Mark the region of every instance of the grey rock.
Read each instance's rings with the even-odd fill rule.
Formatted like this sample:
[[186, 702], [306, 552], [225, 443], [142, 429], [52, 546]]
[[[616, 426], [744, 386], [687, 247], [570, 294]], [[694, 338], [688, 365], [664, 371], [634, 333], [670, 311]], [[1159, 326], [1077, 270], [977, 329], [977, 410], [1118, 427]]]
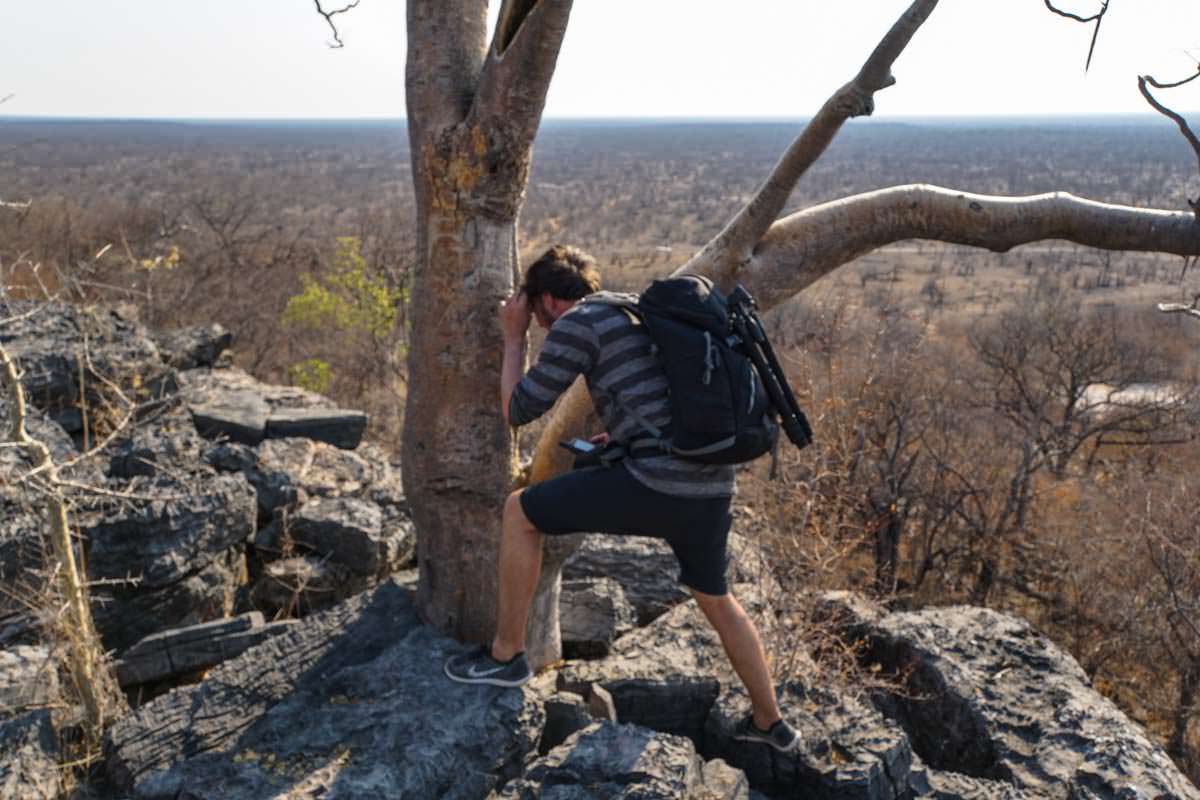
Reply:
[[131, 713], [109, 730], [107, 768], [116, 785], [136, 798], [186, 797], [201, 800], [238, 797], [349, 798], [480, 798], [515, 775], [535, 749], [544, 719], [540, 701], [531, 691], [453, 684], [442, 675], [443, 660], [463, 647], [421, 625], [405, 591], [388, 583], [312, 618], [215, 668], [203, 683], [169, 692]]
[[317, 610], [328, 608], [366, 588], [367, 581], [349, 571], [346, 567], [317, 558], [298, 556], [278, 560], [265, 564], [250, 592], [250, 601], [253, 606], [268, 614], [294, 617], [307, 615]]
[[62, 796], [61, 773], [57, 740], [48, 710], [39, 710], [26, 713], [0, 722], [0, 796], [8, 800], [54, 800]]
[[706, 770], [691, 741], [683, 737], [654, 732], [637, 726], [598, 722], [575, 734], [564, 743], [533, 763], [522, 777], [511, 782], [491, 797], [500, 800], [591, 800], [595, 798], [641, 800], [740, 800], [749, 797], [748, 787], [725, 767], [717, 766]]
[[607, 654], [616, 639], [633, 629], [636, 620], [633, 608], [626, 599], [620, 584], [610, 578], [563, 580], [559, 604], [560, 623], [564, 657], [569, 659], [602, 657]]
[[201, 457], [204, 446], [190, 416], [184, 410], [174, 410], [137, 423], [127, 434], [118, 438], [110, 447], [108, 474], [113, 478], [127, 479], [139, 476], [153, 476], [161, 473], [172, 474], [189, 474], [204, 470]]
[[704, 744], [705, 754], [718, 756], [744, 771], [753, 786], [774, 798], [811, 798], [815, 800], [897, 800], [908, 796], [912, 751], [904, 731], [895, 723], [886, 719], [871, 705], [852, 696], [792, 682], [780, 687], [780, 705], [786, 719], [801, 734], [802, 742], [797, 750], [783, 755], [767, 745], [734, 740], [733, 728], [751, 709], [743, 688], [731, 685], [722, 692], [706, 722]]
[[[687, 591], [678, 581], [679, 566], [669, 546], [663, 540], [641, 537], [621, 537], [599, 534], [583, 536], [583, 543], [567, 560], [563, 568], [563, 580], [609, 577], [620, 584], [628, 601], [636, 610], [638, 626], [645, 626], [656, 618], [690, 597]], [[732, 531], [729, 537], [729, 564], [726, 573], [730, 584], [753, 583], [768, 592], [778, 587], [759, 549]]]
[[384, 539], [382, 529], [382, 513], [378, 506], [368, 501], [350, 497], [315, 498], [287, 517], [286, 530], [293, 542], [306, 551], [347, 567], [356, 574], [368, 577], [381, 577], [399, 565], [399, 543]]
[[581, 696], [567, 692], [560, 692], [550, 695], [543, 703], [546, 719], [538, 749], [539, 755], [544, 755], [562, 743], [570, 736], [592, 724], [593, 720], [586, 702]]
[[220, 357], [232, 344], [233, 335], [219, 324], [214, 323], [207, 325], [198, 325], [171, 331], [155, 332], [151, 334], [162, 358], [169, 365], [181, 371], [201, 367], [211, 367], [217, 364]]
[[[633, 631], [615, 642], [608, 657], [600, 660], [567, 663], [559, 672], [559, 688], [588, 697], [592, 686], [599, 686], [612, 695], [619, 721], [637, 724], [659, 731], [687, 736], [697, 742], [702, 740], [704, 725], [722, 684], [737, 681], [717, 635], [693, 601], [677, 606], [644, 628]], [[740, 585], [733, 590], [756, 620], [763, 617], [763, 604], [756, 598], [754, 587]]]
[[64, 426], [71, 435], [83, 430], [80, 400], [82, 396], [93, 415], [112, 405], [113, 398], [101, 377], [119, 386], [129, 399], [139, 403], [161, 397], [176, 390], [175, 372], [162, 362], [157, 349], [142, 326], [112, 310], [83, 310], [58, 302], [21, 302], [0, 300], [0, 318], [13, 318], [0, 333], [0, 341], [22, 368], [22, 381], [28, 401]]
[[106, 646], [120, 650], [153, 632], [228, 616], [237, 586], [244, 581], [244, 542], [254, 531], [256, 511], [253, 492], [241, 475], [210, 475], [186, 484], [162, 477], [139, 481], [133, 487], [139, 494], [157, 499], [114, 502], [83, 517], [79, 528], [90, 544], [87, 562], [90, 577], [119, 582], [97, 587], [93, 592], [96, 622]]
[[1150, 742], [1144, 731], [1093, 689], [1077, 662], [1020, 619], [981, 608], [949, 607], [913, 612], [869, 615], [846, 627], [847, 636], [866, 644], [865, 658], [886, 673], [907, 675], [906, 691], [877, 695], [876, 704], [908, 730], [914, 748], [933, 769], [1010, 783], [1024, 796], [1054, 798], [1080, 797], [1083, 790], [1102, 797], [1118, 797], [1131, 792], [1148, 797], [1200, 798], [1200, 792], [1184, 777], [1162, 750]]
[[[245, 473], [257, 492], [261, 512], [269, 516], [277, 509], [294, 507], [313, 497], [369, 496], [373, 490], [390, 480], [389, 468], [385, 459], [368, 458], [355, 452], [344, 451], [328, 444], [299, 438], [270, 439], [258, 446], [256, 464]], [[364, 449], [364, 453], [374, 455], [376, 451]]]
[[57, 663], [47, 648], [40, 646], [18, 646], [0, 651], [0, 716], [50, 704], [58, 699], [58, 686]]
[[309, 409], [282, 409], [272, 413], [267, 423], [266, 433], [269, 438], [302, 437], [331, 444], [339, 448], [352, 450], [358, 446], [366, 429], [367, 417], [364, 412], [344, 409]]
[[242, 390], [226, 392], [205, 403], [193, 403], [188, 406], [195, 428], [201, 436], [210, 439], [227, 439], [233, 442], [255, 446], [265, 438], [270, 408], [264, 399], [254, 391]]
[[125, 687], [162, 680], [213, 666], [236, 656], [270, 637], [289, 629], [291, 621], [266, 624], [260, 612], [252, 612], [230, 619], [213, 621], [151, 634], [131, 646], [113, 666], [121, 687]]
[[270, 413], [289, 408], [330, 408], [334, 405], [329, 399], [319, 394], [297, 387], [263, 383], [239, 368], [232, 367], [215, 369], [199, 368], [178, 372], [181, 396], [187, 404], [209, 404], [230, 393], [244, 392], [258, 396], [266, 403]]
[[0, 584], [14, 591], [0, 593], [0, 612], [11, 613], [25, 610], [19, 598], [39, 596], [45, 581], [42, 570], [46, 562], [43, 518], [35, 505], [36, 497], [19, 492], [16, 488], [0, 484]]
[[928, 798], [932, 800], [1021, 800], [1025, 796], [1009, 783], [973, 777], [959, 773], [930, 769], [914, 752], [912, 765], [909, 775], [909, 784], [913, 798]]

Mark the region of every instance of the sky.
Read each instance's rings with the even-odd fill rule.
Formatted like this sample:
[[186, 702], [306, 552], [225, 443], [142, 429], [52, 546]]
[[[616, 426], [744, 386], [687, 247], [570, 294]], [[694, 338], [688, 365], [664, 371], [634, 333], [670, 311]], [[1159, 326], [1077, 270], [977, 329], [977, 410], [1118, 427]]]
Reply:
[[[346, 47], [329, 49], [330, 32], [310, 0], [0, 0], [0, 96], [13, 95], [0, 109], [6, 115], [181, 118], [382, 118], [404, 116], [405, 9], [402, 0], [362, 0], [358, 8], [337, 18]], [[577, 0], [547, 102], [547, 118], [611, 117], [793, 118], [810, 116], [837, 87], [850, 79], [909, 0]], [[1092, 28], [1051, 15], [1041, 0], [943, 0], [894, 67], [899, 84], [876, 95], [877, 117], [1147, 113], [1135, 83], [1139, 72], [1173, 80], [1195, 73], [1200, 52], [1200, 3], [1195, 0], [1111, 0], [1090, 72], [1083, 69]], [[1200, 108], [1200, 79], [1163, 97], [1180, 110]], [[1092, 14], [1099, 0], [1057, 0], [1061, 8]]]

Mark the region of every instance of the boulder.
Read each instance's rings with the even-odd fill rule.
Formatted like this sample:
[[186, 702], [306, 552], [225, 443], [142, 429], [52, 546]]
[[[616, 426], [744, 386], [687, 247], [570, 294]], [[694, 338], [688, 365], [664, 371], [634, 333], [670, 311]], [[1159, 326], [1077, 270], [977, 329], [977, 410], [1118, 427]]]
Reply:
[[720, 762], [707, 769], [691, 741], [683, 737], [660, 733], [636, 726], [598, 721], [570, 737], [564, 743], [533, 763], [523, 776], [509, 783], [499, 792], [490, 796], [496, 800], [590, 800], [594, 798], [646, 800], [749, 800], [749, 787], [744, 776]]
[[544, 755], [567, 740], [570, 736], [592, 724], [593, 718], [588, 709], [588, 704], [581, 696], [568, 692], [556, 692], [547, 697], [543, 703], [546, 720], [538, 746], [538, 754]]
[[0, 584], [15, 591], [0, 593], [0, 612], [9, 614], [25, 610], [19, 598], [39, 596], [44, 583], [43, 569], [45, 562], [44, 521], [33, 503], [36, 498], [22, 494], [14, 487], [0, 485]]
[[[562, 575], [564, 580], [590, 579], [608, 577], [620, 584], [625, 596], [636, 612], [638, 627], [646, 625], [675, 606], [689, 598], [688, 590], [678, 582], [679, 565], [670, 547], [665, 541], [646, 537], [622, 537], [600, 534], [591, 534], [584, 537], [581, 545], [565, 562]], [[764, 559], [756, 546], [731, 531], [729, 538], [729, 563], [726, 575], [730, 583], [755, 583], [767, 593], [777, 585]]]
[[85, 398], [90, 415], [107, 414], [115, 399], [101, 377], [119, 386], [131, 401], [140, 402], [163, 396], [175, 390], [175, 372], [162, 362], [157, 349], [142, 326], [123, 317], [117, 311], [80, 309], [60, 302], [0, 301], [0, 318], [11, 319], [0, 332], [0, 341], [22, 368], [22, 382], [29, 402], [45, 412], [72, 435], [81, 433], [84, 426], [80, 400]]
[[356, 576], [344, 566], [313, 557], [295, 556], [266, 563], [250, 590], [250, 602], [253, 607], [273, 616], [299, 617], [307, 615], [317, 610], [328, 608], [362, 590], [364, 582], [361, 576]]
[[781, 710], [790, 724], [801, 734], [802, 743], [794, 752], [783, 754], [764, 744], [734, 740], [733, 727], [750, 712], [750, 703], [741, 685], [729, 684], [723, 690], [706, 721], [703, 752], [709, 757], [716, 756], [743, 770], [753, 786], [777, 800], [898, 800], [909, 797], [912, 751], [904, 731], [895, 723], [886, 719], [867, 702], [845, 693], [812, 687], [793, 681], [778, 687]]
[[112, 478], [127, 479], [139, 476], [152, 476], [160, 474], [190, 474], [206, 470], [202, 458], [205, 443], [198, 433], [191, 417], [181, 409], [174, 409], [136, 423], [125, 435], [120, 436], [109, 446], [108, 473]]
[[151, 337], [155, 343], [164, 362], [178, 370], [186, 370], [201, 367], [211, 367], [217, 364], [220, 357], [232, 344], [233, 335], [218, 323], [199, 325], [169, 331], [153, 332]]
[[48, 710], [44, 709], [25, 713], [0, 722], [0, 796], [8, 800], [55, 800], [63, 796], [57, 739]]
[[534, 753], [544, 720], [540, 699], [528, 690], [454, 684], [444, 677], [441, 664], [463, 647], [420, 624], [406, 592], [389, 582], [301, 623], [214, 669], [203, 683], [170, 692], [137, 709], [112, 727], [106, 744], [108, 773], [117, 785], [134, 798], [186, 797], [201, 800], [236, 797], [353, 798], [481, 798], [513, 777]]
[[248, 445], [256, 445], [265, 438], [270, 409], [265, 400], [255, 392], [247, 390], [227, 391], [204, 403], [193, 403], [188, 406], [195, 428], [200, 435], [208, 439], [220, 439]]
[[864, 603], [827, 595], [825, 603], [837, 606], [847, 637], [864, 645], [863, 660], [880, 671], [906, 678], [903, 691], [877, 693], [875, 704], [905, 727], [916, 751], [932, 769], [1012, 784], [1021, 796], [1053, 798], [1112, 797], [1147, 797], [1200, 798], [1199, 792], [1143, 730], [1096, 691], [1076, 661], [1020, 619], [983, 608], [957, 606], [888, 614], [876, 608], [860, 615]]
[[258, 494], [260, 509], [268, 515], [281, 508], [293, 507], [312, 497], [366, 496], [374, 489], [386, 490], [391, 477], [388, 463], [375, 448], [364, 447], [362, 454], [339, 449], [328, 444], [300, 438], [286, 438], [266, 441], [258, 448], [254, 463], [245, 473]]
[[609, 578], [563, 580], [559, 604], [560, 625], [564, 657], [570, 659], [603, 657], [609, 652], [614, 641], [632, 629], [636, 620], [633, 607], [629, 604], [619, 583]]
[[95, 620], [106, 646], [120, 650], [153, 632], [227, 616], [232, 609], [234, 593], [245, 577], [244, 547], [255, 528], [255, 503], [252, 490], [241, 475], [210, 475], [186, 483], [165, 476], [138, 480], [130, 488], [138, 499], [111, 501], [81, 518], [80, 529], [89, 545], [87, 563], [90, 578], [112, 581], [93, 590]]
[[237, 617], [178, 628], [149, 635], [131, 646], [113, 666], [119, 683], [123, 687], [149, 683], [179, 676], [216, 665], [237, 655], [269, 638], [288, 629], [293, 623], [289, 621], [266, 623], [260, 612], [251, 612]]
[[0, 716], [10, 713], [53, 703], [58, 699], [58, 681], [57, 664], [47, 648], [39, 646], [17, 646], [0, 651]]
[[365, 413], [353, 410], [309, 408], [305, 409], [283, 409], [273, 412], [267, 422], [266, 435], [270, 438], [301, 437], [330, 444], [343, 449], [352, 450], [358, 446], [366, 429], [367, 417]]
[[[559, 672], [559, 688], [589, 697], [592, 686], [598, 685], [611, 694], [619, 721], [633, 723], [658, 731], [686, 736], [701, 743], [708, 714], [720, 691], [721, 685], [737, 681], [717, 635], [693, 601], [689, 601], [674, 608], [645, 627], [629, 633], [615, 642], [608, 657], [593, 661], [568, 662]], [[740, 585], [733, 590], [756, 621], [762, 619], [764, 607], [755, 595], [754, 586]]]

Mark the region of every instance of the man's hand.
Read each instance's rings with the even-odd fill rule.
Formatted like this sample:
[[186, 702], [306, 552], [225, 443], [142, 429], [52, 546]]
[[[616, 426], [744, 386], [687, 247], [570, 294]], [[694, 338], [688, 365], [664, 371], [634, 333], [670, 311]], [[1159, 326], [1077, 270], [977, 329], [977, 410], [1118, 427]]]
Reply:
[[532, 309], [528, 297], [524, 291], [518, 291], [501, 303], [498, 314], [499, 322], [505, 341], [523, 340], [532, 318]]

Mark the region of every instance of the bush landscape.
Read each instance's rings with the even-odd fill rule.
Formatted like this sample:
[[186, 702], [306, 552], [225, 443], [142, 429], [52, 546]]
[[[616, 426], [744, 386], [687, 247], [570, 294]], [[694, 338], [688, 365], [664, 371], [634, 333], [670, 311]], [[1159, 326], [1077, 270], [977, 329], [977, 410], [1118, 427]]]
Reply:
[[[801, 453], [785, 447], [740, 473], [738, 530], [764, 545], [785, 582], [778, 604], [797, 625], [780, 627], [770, 645], [775, 662], [785, 668], [800, 636], [818, 589], [857, 588], [897, 610], [966, 602], [1021, 614], [1075, 656], [1097, 687], [1148, 728], [1194, 782], [1200, 778], [1200, 490], [1196, 487], [1200, 320], [1157, 312], [1157, 301], [1190, 302], [1200, 277], [1179, 258], [1153, 254], [1099, 252], [1053, 241], [997, 253], [916, 241], [884, 248], [843, 267], [767, 316], [768, 327], [818, 435], [816, 444]], [[0, 126], [0, 262], [0, 279], [12, 298], [58, 295], [81, 305], [118, 305], [155, 330], [216, 321], [235, 333], [234, 362], [261, 380], [310, 388], [370, 414], [369, 440], [396, 451], [404, 412], [414, 205], [405, 130], [394, 123], [264, 124], [7, 120]], [[750, 195], [794, 134], [796, 124], [547, 121], [540, 133], [521, 224], [523, 261], [555, 242], [576, 244], [598, 257], [607, 288], [635, 291], [682, 264]], [[922, 180], [982, 193], [1025, 194], [1061, 190], [1133, 205], [1181, 208], [1196, 179], [1188, 145], [1161, 120], [1112, 118], [1080, 122], [994, 120], [851, 124], [796, 188], [787, 212], [854, 192]], [[526, 453], [536, 440], [537, 428], [521, 434]]]

